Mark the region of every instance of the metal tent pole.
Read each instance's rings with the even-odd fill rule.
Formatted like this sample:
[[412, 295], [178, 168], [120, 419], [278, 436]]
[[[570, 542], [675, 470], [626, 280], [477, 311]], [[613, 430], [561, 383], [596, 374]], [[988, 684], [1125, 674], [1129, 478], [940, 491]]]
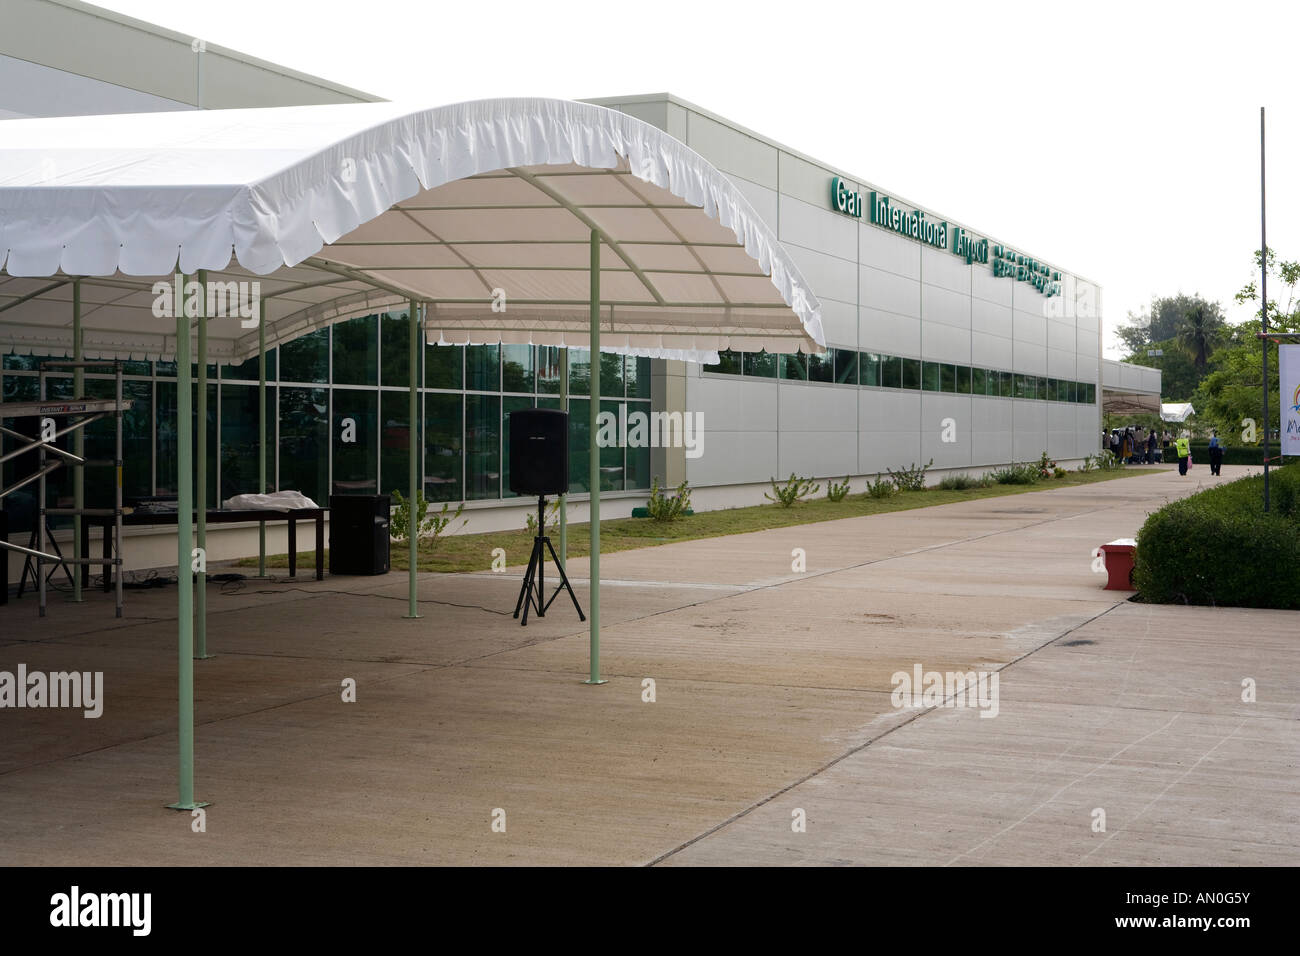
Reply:
[[206, 805], [194, 801], [194, 747], [193, 648], [193, 577], [190, 552], [193, 520], [190, 374], [190, 332], [184, 297], [185, 277], [178, 272], [174, 279], [174, 305], [176, 320], [177, 410], [177, 471], [178, 523], [177, 529], [178, 641], [178, 686], [179, 800], [167, 806], [173, 809], [190, 810]]
[[1261, 214], [1261, 329], [1265, 336], [1262, 340], [1262, 377], [1264, 441], [1263, 452], [1263, 506], [1266, 513], [1270, 511], [1270, 483], [1269, 479], [1270, 429], [1268, 348], [1267, 281], [1267, 264], [1265, 181], [1265, 109], [1261, 105], [1260, 120]]
[[[560, 348], [560, 410], [567, 414], [569, 410], [568, 385], [569, 367], [569, 355], [568, 346]], [[559, 497], [559, 546], [560, 562], [562, 566], [567, 565], [567, 493], [562, 493]], [[569, 482], [569, 463], [566, 459], [565, 466], [565, 487]], [[568, 424], [566, 418], [566, 429]]]
[[[266, 304], [264, 299], [259, 304], [258, 340], [259, 352], [259, 390], [258, 394], [259, 410], [259, 469], [258, 490], [259, 494], [266, 494], [266, 462], [267, 444], [266, 421], [266, 342], [265, 335], [266, 313]], [[259, 524], [259, 550], [258, 577], [266, 578], [266, 523], [262, 520]]]
[[418, 365], [420, 350], [420, 326], [417, 310], [417, 303], [413, 298], [409, 303], [409, 347], [408, 364], [409, 408], [408, 523], [408, 619], [418, 619], [417, 584], [418, 544], [418, 530], [421, 516], [416, 506], [417, 492], [421, 492], [419, 471], [418, 410]]
[[589, 518], [590, 534], [590, 585], [589, 608], [590, 638], [590, 672], [587, 684], [601, 684], [606, 682], [599, 677], [599, 615], [600, 451], [597, 440], [600, 399], [600, 331], [599, 327], [600, 307], [600, 237], [594, 228], [590, 236], [590, 388], [589, 392], [590, 510]]
[[[87, 556], [81, 552], [83, 520], [82, 512], [85, 508], [84, 427], [76, 430], [73, 441], [73, 452], [84, 462], [73, 469], [74, 508], [75, 512], [73, 524], [73, 550], [75, 563], [73, 577], [73, 600], [80, 603], [83, 599], [81, 579], [83, 570], [79, 560]], [[73, 358], [76, 363], [84, 362], [84, 346], [81, 305], [81, 279], [73, 280]], [[74, 368], [73, 379], [74, 398], [84, 398], [84, 369], [78, 364]], [[104, 573], [111, 573], [111, 568], [104, 567]]]
[[[207, 272], [201, 269], [197, 274], [199, 293], [197, 348], [198, 379], [197, 394], [197, 462], [195, 470], [195, 495], [197, 519], [197, 546], [202, 552], [206, 563], [207, 427], [207, 325], [206, 306]], [[206, 640], [206, 570], [197, 571], [196, 598], [195, 654], [197, 659], [207, 659]]]

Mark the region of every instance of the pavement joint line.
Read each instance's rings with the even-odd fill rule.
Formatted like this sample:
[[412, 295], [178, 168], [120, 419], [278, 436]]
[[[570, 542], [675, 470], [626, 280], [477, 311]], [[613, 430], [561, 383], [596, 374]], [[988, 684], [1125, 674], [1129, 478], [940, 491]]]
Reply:
[[[948, 701], [956, 698], [955, 693], [938, 705], [923, 709], [851, 748], [798, 779], [771, 793], [684, 842], [649, 861], [646, 865], [652, 867], [747, 816], [760, 807], [775, 800], [849, 758], [865, 750], [873, 744], [929, 714], [944, 709]], [[996, 669], [998, 674], [1077, 630], [1108, 614], [1124, 602], [1119, 602], [1087, 619], [1071, 626], [1038, 646], [1031, 649]]]

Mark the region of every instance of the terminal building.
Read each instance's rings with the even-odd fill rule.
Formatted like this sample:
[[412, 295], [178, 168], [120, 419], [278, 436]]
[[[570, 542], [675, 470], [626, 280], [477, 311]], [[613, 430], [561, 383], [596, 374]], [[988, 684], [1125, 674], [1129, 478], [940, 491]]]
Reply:
[[[713, 365], [603, 354], [601, 407], [614, 415], [657, 412], [691, 418], [694, 442], [655, 447], [615, 445], [602, 449], [603, 516], [620, 518], [642, 503], [654, 476], [669, 485], [689, 480], [697, 509], [760, 503], [773, 477], [858, 478], [931, 461], [934, 478], [1048, 456], [1067, 466], [1098, 450], [1108, 388], [1144, 406], [1159, 398], [1159, 372], [1131, 366], [1103, 371], [1101, 290], [1097, 284], [1027, 249], [812, 157], [666, 93], [590, 100], [664, 129], [727, 174], [777, 235], [819, 298], [828, 351], [823, 355], [720, 354]], [[0, 42], [0, 118], [363, 102], [379, 98], [73, 0], [7, 0]], [[324, 505], [331, 493], [407, 492], [407, 315], [401, 311], [349, 319], [269, 351], [267, 469], [272, 489], [296, 489]], [[467, 532], [522, 526], [528, 506], [509, 494], [505, 439], [508, 414], [518, 408], [559, 406], [561, 355], [549, 346], [426, 346], [422, 364], [422, 484], [430, 501], [466, 501]], [[143, 358], [128, 365], [124, 480], [127, 499], [176, 493], [175, 365]], [[257, 488], [257, 363], [209, 367], [209, 507]], [[584, 520], [590, 356], [570, 350], [572, 518]], [[127, 568], [174, 565], [174, 530], [136, 528], [127, 533]], [[2, 357], [4, 402], [34, 400], [40, 356], [9, 352]], [[216, 560], [257, 553], [257, 526], [224, 525], [209, 531], [209, 552]], [[354, 420], [360, 442], [341, 445], [337, 421], [344, 415]], [[66, 497], [71, 484], [50, 478], [50, 496]], [[71, 382], [50, 376], [51, 396], [65, 394]], [[283, 533], [268, 527], [269, 547], [284, 550]], [[0, 314], [13, 301], [0, 274]], [[88, 374], [88, 392], [108, 384]], [[87, 504], [108, 491], [87, 487]]]

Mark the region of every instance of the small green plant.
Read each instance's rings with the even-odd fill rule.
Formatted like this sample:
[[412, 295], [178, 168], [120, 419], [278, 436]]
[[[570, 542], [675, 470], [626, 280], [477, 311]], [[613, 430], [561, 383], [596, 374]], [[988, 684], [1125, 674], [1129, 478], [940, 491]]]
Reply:
[[867, 482], [866, 494], [873, 499], [883, 499], [892, 496], [896, 490], [894, 483], [887, 479], [885, 479], [878, 473], [874, 482]]
[[661, 522], [671, 522], [684, 514], [690, 507], [691, 490], [686, 480], [679, 484], [672, 495], [666, 495], [659, 485], [659, 480], [656, 475], [652, 481], [652, 486], [647, 505], [648, 516], [653, 520]]
[[[557, 498], [546, 507], [545, 518], [547, 529], [547, 537], [558, 533], [559, 521], [559, 499]], [[526, 527], [530, 536], [537, 537], [537, 520], [531, 510], [526, 515]]]
[[1037, 465], [1025, 464], [1013, 464], [1008, 467], [996, 470], [990, 474], [996, 484], [1019, 485], [1027, 485], [1036, 483], [1041, 476]]
[[793, 473], [783, 487], [774, 477], [770, 479], [775, 496], [764, 493], [765, 498], [786, 508], [790, 507], [804, 497], [816, 494], [820, 489], [820, 484], [815, 484], [811, 478], [800, 478]]
[[1043, 451], [1036, 465], [1039, 479], [1058, 477], [1064, 474], [1064, 470], [1059, 468], [1056, 461], [1051, 459], [1046, 451]]
[[843, 484], [837, 484], [832, 480], [828, 481], [827, 494], [828, 499], [833, 502], [840, 502], [845, 498], [849, 490], [849, 479], [846, 475]]
[[1115, 455], [1108, 449], [1102, 451], [1098, 457], [1097, 464], [1098, 469], [1104, 471], [1115, 470], [1124, 467], [1124, 462], [1119, 457]]
[[1076, 468], [1076, 472], [1085, 473], [1099, 469], [1097, 458], [1100, 456], [1085, 455], [1082, 463]]
[[976, 478], [968, 474], [955, 474], [946, 476], [939, 481], [938, 488], [944, 490], [964, 490], [988, 486], [983, 478]]
[[892, 482], [899, 491], [922, 491], [926, 486], [926, 473], [933, 464], [933, 458], [925, 466], [917, 466], [915, 462], [911, 463], [909, 467], [895, 472], [891, 469], [886, 469]]
[[[460, 502], [455, 510], [449, 513], [449, 503], [444, 502], [440, 511], [430, 514], [429, 507], [421, 491], [417, 490], [414, 504], [417, 517], [417, 547], [426, 545], [431, 550], [435, 548], [439, 537], [444, 534], [452, 523], [461, 519], [465, 502]], [[390, 523], [390, 537], [400, 542], [408, 541], [411, 515], [411, 504], [396, 489], [391, 494], [394, 503]], [[460, 528], [468, 524], [468, 519], [463, 519]]]

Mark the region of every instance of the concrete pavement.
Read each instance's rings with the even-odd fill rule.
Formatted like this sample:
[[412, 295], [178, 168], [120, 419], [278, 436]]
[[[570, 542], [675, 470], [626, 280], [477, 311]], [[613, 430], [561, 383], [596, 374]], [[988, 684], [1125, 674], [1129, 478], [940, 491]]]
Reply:
[[[525, 629], [510, 618], [519, 573], [420, 576], [421, 621], [404, 621], [405, 576], [211, 587], [208, 660], [197, 663], [197, 797], [211, 801], [204, 833], [161, 805], [175, 799], [175, 588], [130, 593], [122, 622], [98, 594], [81, 606], [54, 601], [43, 622], [27, 598], [0, 609], [0, 670], [103, 670], [107, 703], [97, 721], [66, 710], [0, 710], [0, 863], [242, 863], [1079, 864], [1295, 864], [1300, 861], [1299, 615], [1293, 612], [1138, 605], [1102, 588], [1090, 551], [1105, 541], [1134, 535], [1149, 510], [1210, 480], [1155, 470], [1116, 481], [671, 545], [602, 557], [603, 672], [609, 684], [586, 686], [587, 631], [561, 603]], [[921, 669], [998, 675], [997, 717], [984, 719], [975, 707], [893, 707], [891, 676]], [[586, 561], [569, 566], [584, 607]], [[356, 680], [357, 702], [341, 701], [344, 679]], [[1255, 681], [1256, 701], [1241, 700], [1246, 679]], [[1226, 481], [1249, 470], [1224, 466]], [[807, 569], [792, 569], [799, 548]]]

